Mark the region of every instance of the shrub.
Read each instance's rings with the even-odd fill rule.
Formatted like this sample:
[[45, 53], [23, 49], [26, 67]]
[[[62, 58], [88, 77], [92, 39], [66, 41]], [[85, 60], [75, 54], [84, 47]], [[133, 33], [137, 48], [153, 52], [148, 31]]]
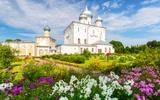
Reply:
[[90, 52], [86, 49], [85, 48], [82, 54], [83, 55], [87, 58], [85, 59], [89, 59], [91, 56], [91, 52]]
[[86, 57], [84, 55], [76, 54], [69, 54], [71, 55], [66, 54], [62, 55], [63, 54], [56, 54], [48, 56], [46, 55], [41, 57], [44, 58], [48, 58], [57, 59], [63, 61], [74, 63], [76, 63], [80, 64], [85, 62]]
[[30, 81], [34, 81], [38, 78], [44, 76], [50, 76], [52, 73], [52, 71], [54, 67], [53, 66], [49, 64], [37, 65], [34, 63], [32, 63], [30, 64], [24, 67], [26, 68], [23, 69], [23, 73], [22, 71], [24, 77], [30, 80]]
[[2, 46], [0, 44], [0, 64], [5, 68], [9, 66], [10, 66], [14, 59], [15, 55], [15, 52], [17, 52], [10, 47], [6, 45]]

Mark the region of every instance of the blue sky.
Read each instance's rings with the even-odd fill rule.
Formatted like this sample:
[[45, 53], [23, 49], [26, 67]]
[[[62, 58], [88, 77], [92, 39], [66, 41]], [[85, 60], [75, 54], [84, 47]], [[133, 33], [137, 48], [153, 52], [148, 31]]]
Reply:
[[130, 45], [143, 44], [151, 40], [160, 40], [160, 0], [0, 0], [0, 41], [7, 39], [14, 39], [19, 38], [25, 41], [34, 41], [35, 37], [43, 34], [43, 27], [47, 25], [51, 27], [52, 32], [52, 36], [56, 39], [58, 44], [63, 44], [63, 32], [66, 27], [74, 20], [78, 20], [78, 17], [85, 7], [87, 5], [90, 10], [91, 10], [94, 17], [93, 20], [98, 16], [103, 17], [103, 25], [107, 28], [106, 33], [106, 37], [108, 42], [112, 40], [117, 40], [121, 41], [126, 45]]

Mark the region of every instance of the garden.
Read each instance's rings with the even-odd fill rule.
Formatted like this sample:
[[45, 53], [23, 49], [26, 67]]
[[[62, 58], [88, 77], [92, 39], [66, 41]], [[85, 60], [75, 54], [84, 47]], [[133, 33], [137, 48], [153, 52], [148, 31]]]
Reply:
[[[14, 50], [8, 46], [0, 46], [0, 100], [156, 100], [160, 99], [160, 49], [159, 45], [152, 45], [152, 42], [149, 42], [146, 46], [125, 47], [117, 48], [119, 47], [114, 47], [118, 53], [112, 54], [92, 54], [86, 50], [81, 54], [63, 54], [46, 55], [39, 57], [20, 57], [15, 54], [19, 51]], [[100, 74], [94, 74], [95, 71]]]

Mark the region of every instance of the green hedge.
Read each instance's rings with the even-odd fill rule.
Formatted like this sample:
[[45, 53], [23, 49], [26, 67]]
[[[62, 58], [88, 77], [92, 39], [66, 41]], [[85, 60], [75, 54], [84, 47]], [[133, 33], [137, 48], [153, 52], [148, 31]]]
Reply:
[[80, 64], [85, 62], [86, 58], [84, 55], [80, 54], [69, 54], [71, 55], [63, 54], [65, 55], [59, 54], [56, 54], [52, 55], [46, 55], [41, 57], [44, 58], [50, 58], [59, 60], [73, 63], [77, 63]]

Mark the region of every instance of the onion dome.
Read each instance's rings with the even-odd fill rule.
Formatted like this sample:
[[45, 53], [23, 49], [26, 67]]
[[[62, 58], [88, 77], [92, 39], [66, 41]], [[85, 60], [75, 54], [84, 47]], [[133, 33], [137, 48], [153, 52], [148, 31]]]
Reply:
[[49, 26], [47, 25], [48, 26], [44, 27], [44, 31], [46, 31], [50, 32], [51, 30]]
[[86, 19], [88, 17], [86, 15], [82, 14], [81, 14], [79, 18], [80, 19], [84, 19], [82, 18]]
[[82, 13], [83, 14], [88, 16], [92, 16], [91, 10], [90, 12], [87, 7], [87, 5], [85, 9]]
[[103, 21], [101, 17], [98, 16], [96, 20], [97, 21], [101, 21], [102, 22]]

